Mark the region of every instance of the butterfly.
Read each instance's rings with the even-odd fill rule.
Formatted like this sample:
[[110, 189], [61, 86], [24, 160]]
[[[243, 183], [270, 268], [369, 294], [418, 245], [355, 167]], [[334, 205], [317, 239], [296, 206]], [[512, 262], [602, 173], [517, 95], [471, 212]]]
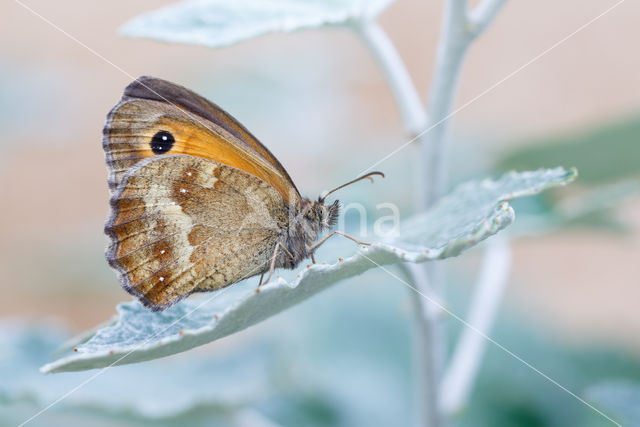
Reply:
[[214, 291], [260, 274], [259, 288], [265, 273], [269, 273], [266, 284], [276, 268], [294, 268], [310, 256], [315, 263], [314, 251], [332, 235], [340, 234], [360, 244], [367, 244], [339, 231], [333, 231], [318, 240], [319, 235], [333, 226], [339, 215], [339, 202], [325, 203], [326, 196], [347, 185], [383, 173], [372, 172], [334, 189], [313, 201], [301, 196], [290, 176], [273, 154], [233, 117], [215, 104], [184, 87], [161, 79], [145, 76], [135, 80], [127, 86], [121, 99], [108, 114], [103, 132], [103, 145], [108, 172], [111, 210], [104, 230], [110, 241], [106, 253], [107, 262], [117, 272], [121, 285], [146, 307], [154, 311], [164, 310], [194, 292]]

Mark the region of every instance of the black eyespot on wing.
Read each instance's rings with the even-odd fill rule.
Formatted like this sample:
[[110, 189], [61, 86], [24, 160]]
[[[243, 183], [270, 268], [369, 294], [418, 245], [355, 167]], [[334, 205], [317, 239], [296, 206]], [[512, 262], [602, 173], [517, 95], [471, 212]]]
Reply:
[[158, 131], [153, 137], [150, 143], [151, 148], [154, 154], [162, 154], [166, 153], [174, 146], [175, 140], [172, 134], [166, 131]]

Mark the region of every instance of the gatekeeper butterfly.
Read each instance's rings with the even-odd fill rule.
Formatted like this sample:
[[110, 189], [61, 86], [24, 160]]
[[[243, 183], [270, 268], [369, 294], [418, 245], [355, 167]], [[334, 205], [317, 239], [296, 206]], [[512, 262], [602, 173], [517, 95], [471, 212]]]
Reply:
[[216, 290], [260, 274], [260, 286], [264, 273], [269, 272], [267, 283], [275, 268], [294, 268], [307, 258], [331, 235], [341, 234], [360, 244], [367, 244], [338, 231], [332, 231], [318, 241], [319, 234], [333, 226], [339, 215], [338, 201], [325, 205], [325, 197], [334, 191], [359, 180], [383, 173], [373, 172], [340, 186], [314, 201], [301, 197], [289, 174], [272, 153], [233, 117], [218, 106], [184, 87], [154, 77], [140, 77], [127, 86], [121, 100], [108, 114], [103, 133], [103, 144], [108, 172], [111, 211], [105, 226], [105, 232], [110, 239], [106, 254], [109, 264], [118, 274], [122, 286], [152, 311], [163, 310], [192, 293]]

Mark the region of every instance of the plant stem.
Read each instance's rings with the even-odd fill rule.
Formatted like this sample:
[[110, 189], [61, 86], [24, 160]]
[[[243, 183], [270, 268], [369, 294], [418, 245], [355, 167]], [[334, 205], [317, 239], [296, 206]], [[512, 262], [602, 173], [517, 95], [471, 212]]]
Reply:
[[511, 263], [511, 251], [507, 240], [502, 236], [497, 236], [487, 241], [483, 262], [469, 310], [468, 322], [473, 328], [466, 327], [462, 332], [447, 370], [443, 377], [440, 389], [440, 410], [446, 417], [457, 413], [464, 408], [485, 351], [487, 342], [483, 335], [488, 335], [492, 325], [508, 281]]
[[419, 265], [413, 264], [403, 265], [406, 276], [414, 286], [422, 285], [420, 292], [431, 297], [428, 301], [417, 292], [411, 291], [411, 298], [415, 320], [414, 349], [414, 371], [416, 376], [415, 391], [416, 412], [414, 421], [416, 426], [422, 427], [429, 426], [440, 426], [444, 424], [439, 406], [440, 399], [438, 395], [440, 388], [440, 368], [443, 362], [442, 358], [443, 353], [437, 344], [444, 342], [442, 335], [443, 329], [439, 327], [442, 316], [441, 306], [431, 301], [440, 303], [433, 291], [428, 285], [429, 281], [426, 270]]
[[467, 49], [471, 39], [466, 30], [467, 24], [467, 0], [449, 0], [446, 4], [440, 38], [437, 50], [435, 68], [430, 89], [429, 102], [430, 119], [421, 149], [423, 153], [421, 157], [424, 166], [419, 169], [425, 174], [420, 178], [422, 183], [426, 183], [426, 190], [420, 198], [416, 200], [416, 207], [421, 211], [431, 207], [444, 191], [446, 171], [445, 164], [445, 144], [449, 126], [447, 116], [450, 112], [458, 82], [462, 63]]
[[[445, 5], [444, 17], [437, 51], [435, 68], [430, 88], [428, 107], [430, 119], [421, 140], [422, 155], [416, 171], [416, 188], [422, 188], [426, 182], [425, 191], [417, 193], [415, 205], [419, 212], [431, 208], [445, 191], [447, 171], [446, 146], [449, 129], [449, 121], [462, 66], [468, 49], [474, 39], [484, 31], [502, 6], [505, 0], [485, 0], [469, 13], [467, 0], [448, 0]], [[433, 263], [424, 267], [425, 275], [416, 275], [416, 287], [424, 293], [429, 285], [434, 299], [445, 301], [444, 293], [445, 276], [442, 264]], [[445, 326], [443, 320], [438, 316], [430, 318], [432, 332], [431, 336], [437, 338], [431, 344], [431, 352], [437, 354], [428, 360], [437, 365], [426, 371], [438, 374], [442, 371], [446, 341]], [[444, 412], [443, 401], [447, 396], [435, 393], [437, 414], [427, 426], [438, 427], [444, 425], [451, 412]], [[477, 371], [483, 351], [476, 351], [474, 362], [464, 361], [475, 364], [476, 368], [471, 369], [465, 377], [466, 383], [460, 383], [459, 395], [464, 400], [467, 395], [463, 386], [468, 391]], [[492, 314], [497, 308], [497, 304], [490, 308]], [[472, 308], [482, 303], [473, 301]], [[473, 23], [470, 16], [476, 19]], [[480, 293], [476, 293], [476, 297], [480, 297]], [[447, 376], [444, 381], [450, 381]]]
[[[424, 108], [406, 67], [392, 43], [378, 24], [372, 20], [358, 21], [354, 26], [383, 72], [401, 113], [405, 129], [411, 136], [418, 135], [422, 153], [416, 166], [415, 205], [417, 212], [430, 208], [442, 194], [446, 186], [445, 147], [448, 131], [448, 121], [466, 51], [474, 38], [483, 32], [506, 0], [485, 0], [469, 14], [467, 0], [447, 0], [429, 99], [429, 116]], [[451, 411], [443, 412], [440, 376], [444, 362], [445, 334], [440, 308], [424, 300], [418, 292], [411, 292], [416, 322], [416, 390], [417, 402], [416, 425], [420, 427], [442, 427]], [[411, 265], [404, 270], [419, 291], [428, 294], [437, 301], [443, 301], [444, 271], [438, 262], [427, 267]], [[447, 386], [447, 392], [465, 399], [475, 374], [484, 349], [471, 342], [475, 347], [475, 367], [466, 373], [447, 378], [459, 379], [456, 387]], [[492, 319], [491, 314], [498, 308], [495, 302], [487, 313], [481, 311], [482, 319]], [[472, 308], [482, 303], [484, 296], [480, 296], [478, 291]]]
[[481, 3], [470, 13], [469, 18], [470, 27], [469, 30], [473, 35], [473, 37], [476, 37], [482, 33], [491, 23], [506, 2], [506, 0], [486, 0]]
[[427, 115], [414, 84], [399, 54], [386, 34], [376, 21], [369, 20], [360, 22], [356, 27], [364, 43], [380, 67], [391, 90], [402, 117], [405, 130], [411, 134], [417, 134], [425, 128], [427, 121]]
[[[410, 296], [413, 304], [414, 324], [414, 370], [416, 379], [414, 397], [415, 415], [414, 426], [419, 427], [443, 425], [440, 419], [438, 392], [440, 387], [438, 370], [442, 363], [441, 357], [443, 353], [438, 346], [444, 338], [437, 335], [443, 331], [437, 327], [440, 310], [437, 306], [427, 301], [418, 293], [411, 291]], [[356, 28], [364, 43], [378, 63], [388, 83], [402, 116], [405, 130], [411, 135], [416, 135], [425, 128], [428, 118], [417, 91], [401, 58], [389, 38], [375, 21], [363, 21]], [[427, 287], [428, 280], [424, 269], [414, 265], [403, 265], [403, 271], [409, 282], [420, 289], [422, 293], [434, 294]]]
[[469, 13], [467, 0], [448, 0], [445, 5], [444, 17], [437, 51], [435, 69], [429, 93], [428, 109], [430, 117], [422, 143], [422, 170], [424, 175], [419, 176], [418, 184], [427, 183], [427, 191], [416, 200], [416, 206], [420, 211], [430, 207], [442, 194], [446, 187], [446, 143], [451, 115], [451, 109], [455, 96], [461, 70], [468, 48], [475, 39], [484, 32], [507, 0], [484, 0]]
[[[437, 52], [435, 69], [431, 85], [428, 105], [430, 114], [427, 130], [420, 138], [422, 154], [419, 158], [416, 170], [416, 187], [415, 202], [416, 210], [420, 212], [430, 208], [443, 193], [445, 186], [445, 144], [448, 127], [446, 117], [451, 109], [461, 67], [469, 41], [463, 29], [467, 21], [467, 0], [449, 0], [446, 4], [440, 39]], [[440, 391], [440, 376], [443, 369], [446, 340], [444, 320], [439, 316], [423, 316], [429, 324], [426, 328], [432, 331], [430, 335], [431, 340], [426, 344], [431, 357], [425, 358], [425, 362], [433, 365], [423, 370], [434, 378], [426, 378], [430, 387], [435, 380], [437, 390]], [[414, 284], [422, 292], [430, 291], [434, 298], [444, 301], [444, 270], [438, 262], [427, 266], [417, 266], [416, 270], [423, 270], [422, 274], [413, 273], [416, 279]], [[433, 392], [426, 396], [432, 399], [425, 404], [431, 414], [423, 426], [438, 427], [445, 425], [444, 415], [441, 411], [441, 396]]]

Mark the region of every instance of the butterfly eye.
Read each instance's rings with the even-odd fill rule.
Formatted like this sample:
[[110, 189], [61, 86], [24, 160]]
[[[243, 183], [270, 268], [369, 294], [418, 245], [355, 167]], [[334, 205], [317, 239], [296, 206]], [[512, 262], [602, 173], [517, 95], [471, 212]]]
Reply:
[[152, 151], [156, 154], [162, 154], [167, 152], [171, 149], [175, 142], [175, 140], [172, 134], [166, 131], [158, 131], [153, 137], [150, 144]]
[[321, 217], [324, 219], [326, 219], [328, 215], [328, 210], [326, 206], [322, 206], [321, 211]]

